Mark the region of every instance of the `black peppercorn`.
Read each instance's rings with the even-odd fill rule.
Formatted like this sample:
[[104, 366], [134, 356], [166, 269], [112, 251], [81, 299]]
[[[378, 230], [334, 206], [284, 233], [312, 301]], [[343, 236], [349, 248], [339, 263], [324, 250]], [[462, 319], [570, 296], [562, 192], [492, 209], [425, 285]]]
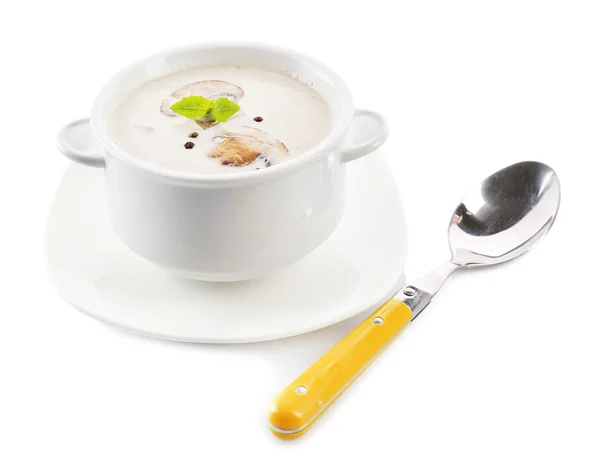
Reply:
[[187, 149], [191, 149], [196, 145], [192, 142], [186, 142], [184, 146]]
[[259, 116], [258, 116], [254, 118], [254, 121], [257, 122], [262, 122], [263, 120], [263, 118]]

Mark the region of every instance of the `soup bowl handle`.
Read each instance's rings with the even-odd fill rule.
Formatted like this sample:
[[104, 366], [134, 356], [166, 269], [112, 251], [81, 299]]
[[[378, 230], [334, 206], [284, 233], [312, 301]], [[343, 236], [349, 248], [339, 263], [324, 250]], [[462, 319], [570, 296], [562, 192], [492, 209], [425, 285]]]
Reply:
[[105, 161], [102, 155], [101, 148], [95, 137], [91, 127], [89, 118], [83, 118], [69, 123], [60, 130], [57, 137], [57, 145], [62, 154], [75, 162], [93, 167], [105, 167]]
[[379, 113], [370, 110], [358, 109], [354, 113], [354, 119], [346, 136], [344, 146], [342, 150], [342, 162], [348, 162], [367, 155], [378, 149], [386, 140], [389, 132], [387, 122]]

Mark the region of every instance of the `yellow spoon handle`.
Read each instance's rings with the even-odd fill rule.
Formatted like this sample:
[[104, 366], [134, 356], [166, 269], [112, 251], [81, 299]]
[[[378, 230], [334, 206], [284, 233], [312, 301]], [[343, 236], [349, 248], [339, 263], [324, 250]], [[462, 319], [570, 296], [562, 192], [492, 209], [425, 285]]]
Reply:
[[346, 389], [411, 321], [412, 313], [407, 304], [392, 298], [360, 324], [342, 340], [294, 381], [281, 391], [271, 404], [267, 416], [271, 430], [277, 436], [283, 439], [291, 439], [302, 435], [314, 422]]

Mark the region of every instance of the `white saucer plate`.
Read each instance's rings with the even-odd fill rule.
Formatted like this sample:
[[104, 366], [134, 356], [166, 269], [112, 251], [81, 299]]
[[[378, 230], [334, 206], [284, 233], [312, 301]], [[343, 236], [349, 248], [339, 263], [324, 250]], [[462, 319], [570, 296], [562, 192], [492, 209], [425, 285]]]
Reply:
[[283, 271], [262, 279], [242, 282], [213, 283], [190, 280], [173, 275], [137, 256], [118, 240], [109, 225], [103, 186], [103, 171], [73, 164], [67, 169], [56, 193], [47, 226], [45, 243], [48, 271], [57, 291], [64, 299], [82, 312], [115, 326], [147, 336], [178, 341], [212, 343], [239, 343], [264, 341], [297, 335], [319, 329], [372, 310], [389, 298], [404, 282], [403, 269], [407, 254], [406, 231], [403, 210], [395, 182], [380, 153], [348, 164], [347, 197], [346, 212], [339, 226], [329, 239], [304, 259]]

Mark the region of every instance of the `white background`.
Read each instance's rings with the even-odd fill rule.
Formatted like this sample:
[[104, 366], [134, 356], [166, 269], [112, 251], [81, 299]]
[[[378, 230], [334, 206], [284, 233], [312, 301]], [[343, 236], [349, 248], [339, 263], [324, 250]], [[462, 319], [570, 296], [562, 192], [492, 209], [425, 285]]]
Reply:
[[[350, 471], [465, 472], [600, 472], [600, 312], [598, 308], [598, 230], [600, 139], [600, 17], [597, 1], [426, 1], [412, 2], [242, 1], [210, 2], [86, 1], [16, 2], [2, 6], [0, 157], [2, 295], [0, 299], [0, 472], [136, 472], [239, 471], [256, 468], [266, 472]], [[303, 439], [288, 444], [275, 439], [265, 426], [264, 411], [271, 397], [349, 330], [354, 321], [293, 339], [248, 346], [203, 346], [161, 342], [123, 333], [81, 315], [56, 296], [44, 270], [43, 233], [52, 195], [68, 163], [55, 148], [54, 135], [62, 123], [88, 114], [97, 89], [115, 72], [135, 59], [171, 46], [216, 39], [239, 39], [269, 42], [297, 49], [326, 61], [345, 78], [354, 93], [357, 106], [374, 108], [388, 117], [392, 134], [384, 150], [404, 199], [410, 231], [407, 276], [415, 276], [447, 258], [445, 230], [451, 210], [471, 183], [503, 166], [522, 159], [542, 160], [554, 167], [561, 179], [563, 199], [558, 221], [544, 242], [534, 252], [507, 266], [455, 275], [427, 310]]]

